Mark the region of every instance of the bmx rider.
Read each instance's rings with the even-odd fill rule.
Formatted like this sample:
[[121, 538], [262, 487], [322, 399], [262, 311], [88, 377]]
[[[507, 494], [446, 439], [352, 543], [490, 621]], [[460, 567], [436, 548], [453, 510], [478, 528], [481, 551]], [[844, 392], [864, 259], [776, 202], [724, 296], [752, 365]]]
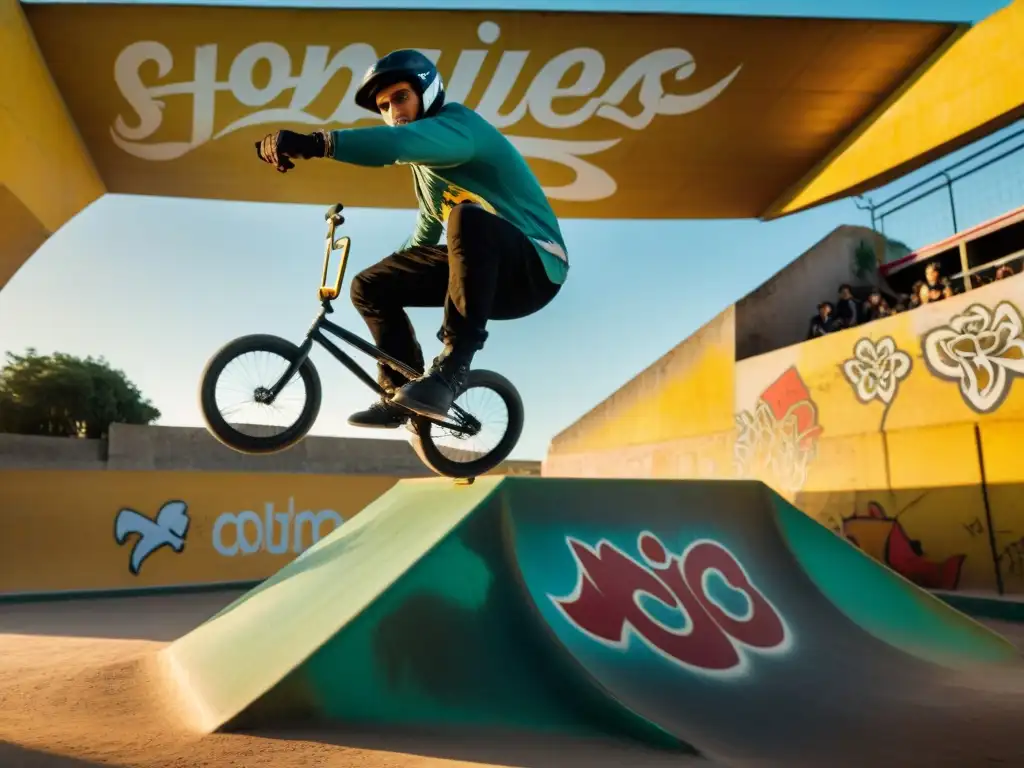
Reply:
[[[410, 165], [419, 207], [415, 230], [399, 250], [357, 274], [351, 282], [351, 300], [367, 325], [377, 347], [418, 371], [424, 371], [423, 355], [405, 307], [444, 307], [443, 323], [437, 337], [445, 345], [426, 373], [412, 381], [387, 366], [379, 365], [378, 378], [386, 396], [348, 418], [350, 425], [394, 429], [408, 420], [408, 410], [443, 419], [465, 383], [474, 355], [487, 341], [486, 321], [521, 318], [542, 309], [556, 296], [568, 274], [568, 258], [558, 222], [537, 179], [515, 146], [476, 112], [459, 103], [446, 103], [442, 79], [432, 62], [418, 51], [406, 49], [390, 52], [368, 70], [354, 99], [360, 107], [382, 115], [385, 126], [301, 133], [281, 129], [257, 142], [258, 157], [284, 173], [295, 167], [291, 159], [327, 158], [363, 166]], [[444, 223], [447, 227], [446, 243], [438, 244]]]

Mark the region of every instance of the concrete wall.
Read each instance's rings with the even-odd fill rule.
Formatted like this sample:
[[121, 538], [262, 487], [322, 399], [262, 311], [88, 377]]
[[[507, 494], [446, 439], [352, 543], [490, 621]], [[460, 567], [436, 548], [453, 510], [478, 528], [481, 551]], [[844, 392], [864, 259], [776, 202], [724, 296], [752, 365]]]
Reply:
[[81, 440], [7, 434], [0, 434], [0, 469], [38, 469], [50, 467], [73, 470], [106, 470], [107, 440]]
[[54, 83], [18, 0], [0, 0], [0, 70], [9, 74], [0, 80], [0, 234], [0, 290], [50, 235], [106, 191], [103, 183]]
[[[301, 552], [356, 515], [403, 479], [435, 477], [419, 460], [406, 439], [309, 437], [287, 452], [262, 457], [241, 455], [219, 444], [204, 429], [113, 425], [108, 440], [0, 435], [0, 600], [57, 594], [121, 592], [257, 582], [273, 574]], [[153, 524], [169, 536], [166, 546], [139, 554], [137, 544]], [[498, 466], [494, 474], [539, 474], [540, 462], [514, 461]]]
[[553, 438], [548, 454], [570, 454], [580, 451], [588, 452], [611, 446], [647, 445], [731, 429], [733, 421], [732, 404], [735, 330], [733, 308], [729, 307], [684, 341], [664, 355], [576, 422]]
[[[706, 366], [678, 366], [674, 375], [648, 373], [624, 386], [608, 403], [621, 403], [624, 410], [596, 409], [554, 441], [543, 465], [546, 476], [759, 479], [794, 503], [799, 509], [915, 583], [927, 588], [1024, 595], [1024, 468], [1019, 443], [1024, 424], [1024, 275], [1018, 275], [924, 307], [733, 363], [726, 372]], [[708, 424], [706, 410], [719, 414], [722, 388], [730, 400], [730, 427], [693, 434], [694, 423]], [[630, 433], [613, 443], [607, 425], [653, 423], [663, 419], [642, 444]], [[704, 331], [676, 348], [674, 355], [715, 338]], [[698, 399], [685, 400], [677, 394], [715, 391], [713, 408]], [[715, 350], [705, 349], [696, 358], [712, 359]], [[674, 370], [667, 360], [656, 371]]]
[[[186, 471], [260, 473], [389, 475], [404, 477], [434, 476], [420, 461], [406, 439], [344, 438], [310, 436], [290, 450], [267, 456], [249, 456], [232, 451], [219, 443], [203, 428], [161, 427], [113, 424], [107, 440], [92, 440], [0, 434], [0, 469], [74, 469], [158, 471]], [[540, 474], [540, 461], [508, 461], [495, 470], [502, 473]]]
[[810, 318], [816, 313], [817, 304], [823, 301], [836, 302], [838, 286], [845, 283], [855, 286], [879, 286], [877, 271], [861, 279], [854, 272], [854, 254], [860, 242], [867, 241], [880, 259], [884, 254], [885, 239], [870, 228], [844, 225], [837, 228], [766, 282], [736, 303], [736, 359], [741, 360], [806, 340]]

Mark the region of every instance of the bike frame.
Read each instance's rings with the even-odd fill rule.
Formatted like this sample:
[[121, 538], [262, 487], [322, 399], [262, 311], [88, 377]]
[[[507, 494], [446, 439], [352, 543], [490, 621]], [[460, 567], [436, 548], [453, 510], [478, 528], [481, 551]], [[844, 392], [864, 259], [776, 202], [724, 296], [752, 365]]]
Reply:
[[[327, 319], [326, 315], [333, 312], [332, 301], [338, 298], [346, 269], [351, 239], [346, 235], [334, 241], [336, 225], [342, 221], [340, 204], [329, 210], [323, 270], [318, 296], [322, 305], [299, 348], [299, 354], [279, 380], [269, 390], [269, 402], [273, 402], [307, 359], [314, 343], [318, 343], [368, 387], [378, 395], [385, 394], [385, 389], [349, 355], [327, 337], [325, 331], [383, 364], [401, 373], [410, 380], [419, 377], [421, 373], [384, 352], [364, 339]], [[481, 427], [479, 421], [457, 405], [452, 405], [461, 423], [442, 421], [419, 414], [413, 416], [461, 434], [474, 435]], [[327, 285], [327, 279], [331, 255], [336, 250], [342, 251], [334, 285]]]

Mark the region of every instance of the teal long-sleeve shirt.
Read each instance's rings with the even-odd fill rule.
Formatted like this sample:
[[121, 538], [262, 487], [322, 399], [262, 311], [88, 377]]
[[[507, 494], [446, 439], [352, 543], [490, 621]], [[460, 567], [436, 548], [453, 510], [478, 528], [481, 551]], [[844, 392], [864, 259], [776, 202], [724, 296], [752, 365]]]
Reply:
[[472, 110], [458, 103], [447, 103], [436, 115], [399, 126], [379, 126], [331, 131], [330, 155], [336, 160], [362, 166], [381, 167], [396, 164], [411, 165], [419, 210], [414, 232], [404, 246], [436, 245], [452, 208], [460, 202], [472, 201], [512, 223], [532, 241], [552, 282], [563, 284], [568, 272], [568, 257], [557, 219], [539, 183], [520, 153], [498, 130]]

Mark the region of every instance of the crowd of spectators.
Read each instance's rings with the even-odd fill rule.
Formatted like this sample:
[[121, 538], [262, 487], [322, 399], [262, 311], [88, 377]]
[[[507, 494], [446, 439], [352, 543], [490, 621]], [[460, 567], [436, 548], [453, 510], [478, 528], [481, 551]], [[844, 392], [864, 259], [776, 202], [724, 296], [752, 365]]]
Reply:
[[[938, 262], [929, 262], [925, 268], [925, 279], [914, 283], [909, 294], [891, 296], [875, 288], [870, 289], [865, 298], [860, 300], [854, 297], [854, 289], [848, 284], [840, 285], [836, 303], [826, 301], [819, 304], [817, 313], [811, 320], [807, 338], [811, 339], [902, 312], [909, 311], [923, 304], [939, 301], [963, 292], [962, 284], [958, 280], [956, 286], [949, 278], [941, 276]], [[986, 278], [976, 274], [970, 276], [972, 287], [978, 287], [992, 281], [1012, 277], [1015, 273], [1013, 267], [1005, 264], [996, 268], [994, 278]]]

